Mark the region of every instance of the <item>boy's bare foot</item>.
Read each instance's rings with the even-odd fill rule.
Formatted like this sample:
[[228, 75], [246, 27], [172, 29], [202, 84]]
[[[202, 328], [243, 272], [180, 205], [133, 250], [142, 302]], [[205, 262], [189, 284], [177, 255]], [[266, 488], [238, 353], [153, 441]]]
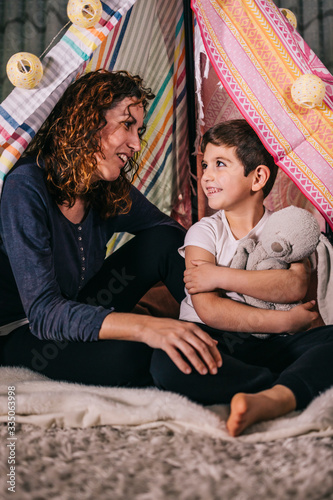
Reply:
[[249, 426], [259, 421], [272, 419], [283, 415], [295, 409], [296, 407], [296, 400], [294, 394], [290, 389], [282, 385], [277, 385], [272, 388], [255, 394], [238, 393], [231, 399], [231, 411], [227, 423], [227, 428], [231, 436], [237, 436], [243, 432]]

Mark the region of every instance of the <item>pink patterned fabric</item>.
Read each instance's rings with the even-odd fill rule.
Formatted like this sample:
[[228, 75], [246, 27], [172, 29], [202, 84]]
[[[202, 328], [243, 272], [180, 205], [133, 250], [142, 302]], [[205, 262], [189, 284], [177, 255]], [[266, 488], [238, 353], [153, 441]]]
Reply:
[[[192, 0], [192, 5], [201, 34], [205, 50], [221, 83], [241, 114], [255, 130], [280, 167], [333, 227], [333, 77], [276, 7], [270, 0]], [[293, 102], [290, 90], [293, 82], [303, 73], [313, 73], [322, 78], [326, 85], [326, 94], [323, 104], [313, 109], [302, 108]], [[227, 110], [228, 104], [217, 101], [222, 97], [213, 96], [209, 103], [214, 107], [221, 105]]]

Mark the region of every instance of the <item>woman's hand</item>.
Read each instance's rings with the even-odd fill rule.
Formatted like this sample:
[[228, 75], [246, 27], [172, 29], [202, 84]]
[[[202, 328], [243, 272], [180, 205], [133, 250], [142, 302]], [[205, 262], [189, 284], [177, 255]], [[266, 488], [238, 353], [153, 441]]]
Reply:
[[216, 346], [217, 342], [199, 327], [195, 324], [166, 318], [155, 318], [147, 317], [142, 333], [142, 337], [143, 341], [152, 347], [164, 350], [180, 370], [185, 373], [191, 373], [191, 364], [200, 374], [204, 375], [208, 373], [213, 374], [217, 374], [217, 368], [222, 365], [222, 361], [221, 356]]
[[185, 374], [191, 373], [193, 367], [202, 375], [209, 373], [213, 375], [217, 373], [217, 369], [222, 365], [222, 358], [216, 346], [218, 342], [213, 339], [199, 327], [193, 323], [167, 318], [159, 318], [143, 315], [139, 315], [128, 313], [117, 313], [113, 312], [105, 318], [100, 331], [99, 339], [109, 339], [128, 340], [144, 342], [151, 347], [165, 351], [178, 368]]
[[184, 280], [185, 286], [189, 294], [194, 294], [204, 292], [210, 292], [215, 290], [219, 288], [219, 279], [218, 281], [219, 273], [218, 274], [219, 268], [214, 264], [204, 260], [198, 259], [196, 260], [191, 260], [191, 264], [195, 267], [187, 268], [184, 273]]

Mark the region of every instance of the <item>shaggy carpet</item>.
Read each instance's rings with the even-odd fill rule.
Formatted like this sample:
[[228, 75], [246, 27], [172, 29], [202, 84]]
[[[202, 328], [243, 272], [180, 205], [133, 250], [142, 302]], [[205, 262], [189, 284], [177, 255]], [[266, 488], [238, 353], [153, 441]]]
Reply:
[[[228, 406], [204, 408], [174, 394], [154, 390], [118, 389], [85, 386], [55, 382], [23, 369], [0, 369], [0, 438], [2, 443], [0, 466], [0, 499], [16, 498], [20, 500], [105, 500], [222, 500], [287, 499], [306, 500], [333, 499], [333, 389], [319, 396], [305, 411], [292, 413], [282, 418], [252, 426], [243, 437], [232, 438], [225, 432], [225, 420], [228, 414]], [[8, 436], [10, 428], [7, 424], [8, 400], [8, 386], [15, 386], [15, 437]], [[7, 490], [9, 486], [10, 458], [15, 460], [15, 492]]]
[[[191, 431], [176, 432], [163, 426], [151, 429], [139, 429], [128, 427], [118, 429], [108, 426], [94, 427], [85, 429], [61, 428], [41, 429], [25, 423], [17, 431], [17, 449], [16, 486], [15, 493], [8, 492], [6, 482], [8, 466], [2, 454], [0, 470], [0, 499], [16, 498], [20, 500], [200, 500], [256, 500], [260, 499], [297, 500], [333, 499], [333, 441], [331, 437], [320, 438], [305, 436], [261, 443], [248, 443], [237, 440], [225, 441]], [[5, 425], [0, 425], [1, 439], [6, 439]]]

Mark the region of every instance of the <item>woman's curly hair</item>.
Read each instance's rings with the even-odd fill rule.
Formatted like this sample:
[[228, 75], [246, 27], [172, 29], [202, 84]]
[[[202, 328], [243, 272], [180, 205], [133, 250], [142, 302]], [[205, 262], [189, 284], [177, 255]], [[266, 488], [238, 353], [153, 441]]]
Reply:
[[77, 197], [81, 197], [102, 215], [103, 219], [119, 213], [126, 213], [130, 210], [131, 202], [129, 194], [132, 182], [138, 170], [137, 158], [138, 154], [129, 160], [115, 181], [109, 182], [100, 180], [96, 182], [95, 172], [97, 168], [96, 152], [104, 157], [101, 145], [100, 131], [107, 123], [105, 117], [106, 111], [116, 106], [119, 102], [128, 97], [136, 99], [136, 103], [141, 103], [145, 113], [149, 101], [155, 97], [150, 88], [144, 88], [142, 79], [137, 75], [132, 75], [125, 71], [116, 71], [99, 70], [83, 75], [71, 85], [67, 89], [27, 149], [25, 154], [32, 154], [42, 158], [46, 174], [47, 187], [57, 204], [67, 203], [69, 207], [73, 206]]

